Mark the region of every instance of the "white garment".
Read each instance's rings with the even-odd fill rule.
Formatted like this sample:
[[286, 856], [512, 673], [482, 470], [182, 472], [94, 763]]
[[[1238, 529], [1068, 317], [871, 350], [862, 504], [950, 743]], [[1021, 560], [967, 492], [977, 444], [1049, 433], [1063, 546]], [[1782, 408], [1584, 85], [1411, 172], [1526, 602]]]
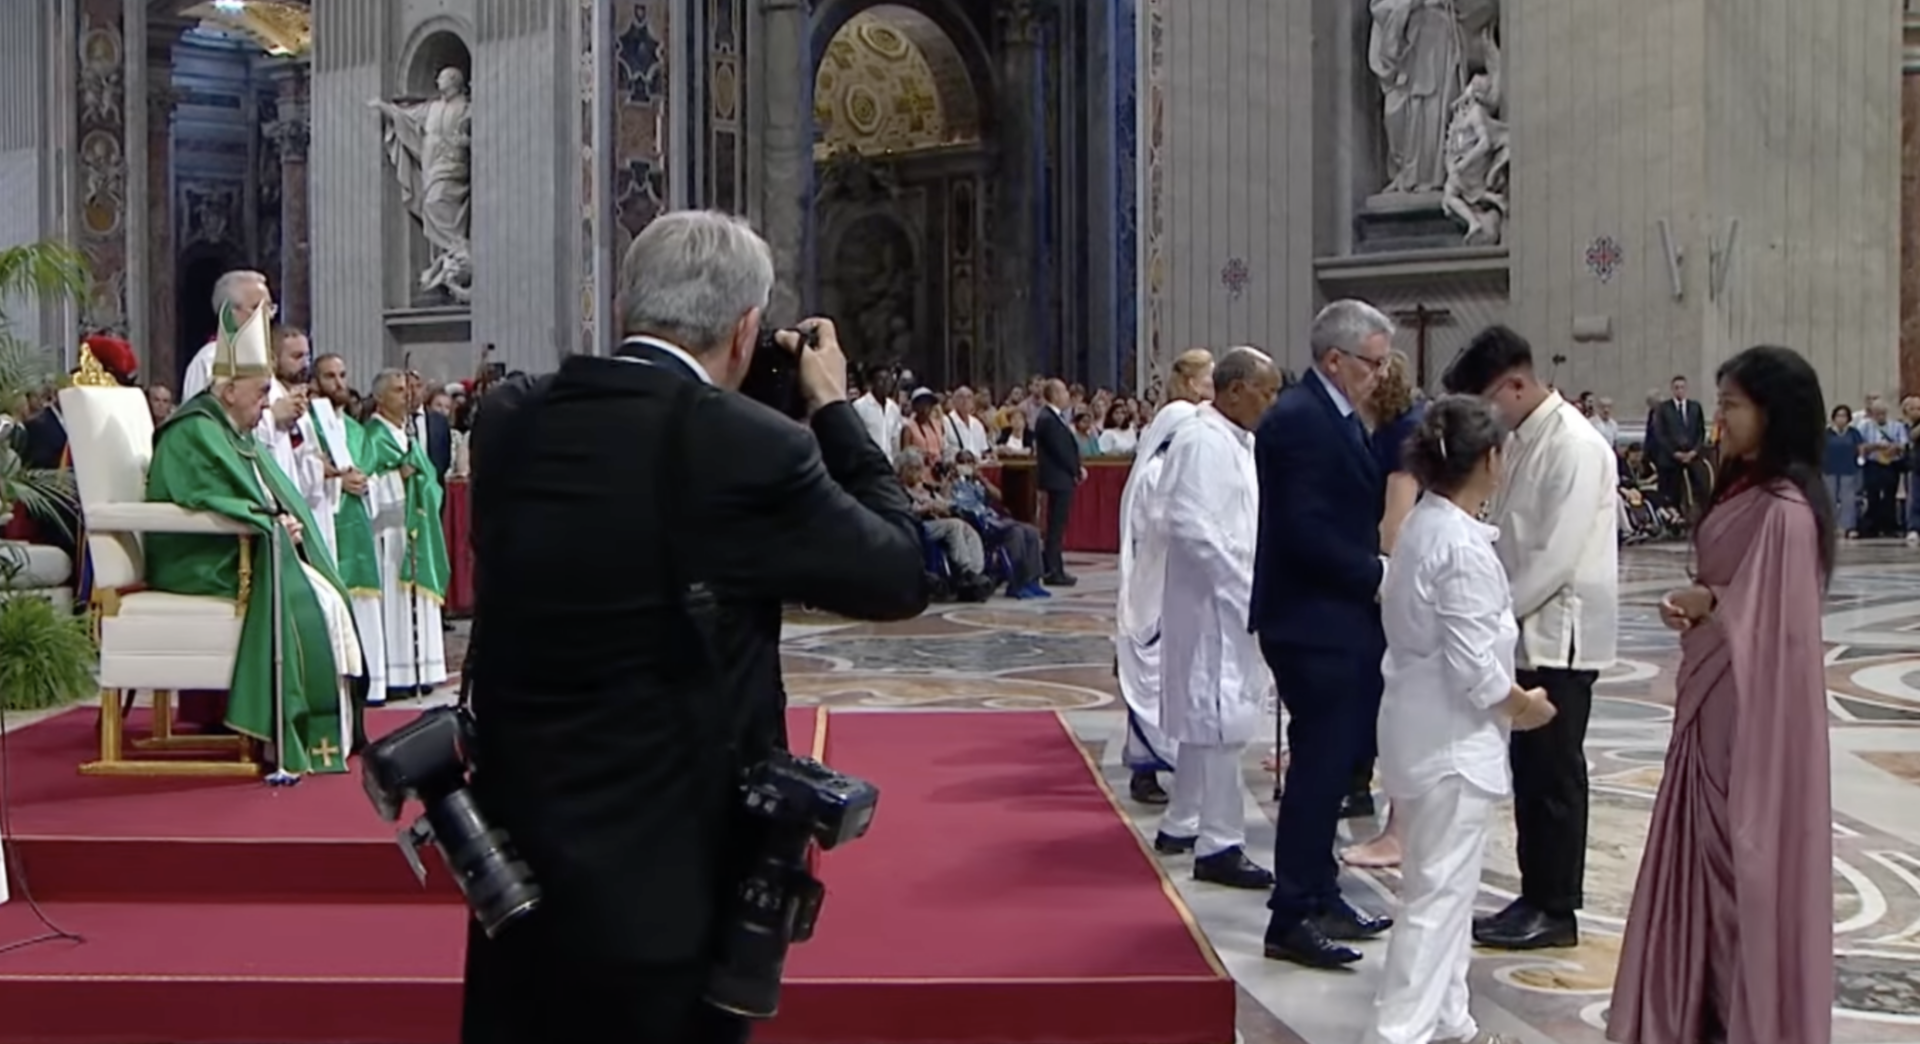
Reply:
[[898, 405], [890, 399], [881, 404], [870, 392], [853, 401], [853, 406], [874, 442], [879, 446], [889, 463], [894, 463], [905, 423]]
[[1616, 656], [1618, 592], [1617, 466], [1615, 454], [1584, 415], [1552, 392], [1519, 427], [1506, 448], [1504, 480], [1490, 503], [1486, 519], [1502, 532], [1497, 549], [1511, 585], [1514, 611], [1521, 624], [1521, 666], [1597, 670], [1611, 666]]
[[1119, 687], [1131, 713], [1124, 757], [1129, 768], [1144, 769], [1159, 763], [1176, 764], [1177, 748], [1160, 727], [1160, 640], [1166, 576], [1166, 548], [1164, 498], [1158, 493], [1167, 458], [1157, 451], [1181, 424], [1195, 415], [1198, 408], [1194, 403], [1175, 401], [1168, 404], [1149, 427], [1142, 445], [1150, 448], [1135, 461], [1124, 487], [1120, 504], [1119, 589], [1115, 639]]
[[1098, 445], [1102, 455], [1123, 456], [1135, 453], [1138, 441], [1138, 434], [1133, 428], [1122, 428], [1120, 429], [1108, 429], [1101, 432], [1098, 438]]
[[1245, 847], [1245, 817], [1241, 770], [1241, 757], [1245, 744], [1215, 745], [1188, 743], [1180, 745], [1170, 800], [1159, 831], [1173, 838], [1196, 838], [1194, 853], [1197, 858], [1205, 858], [1230, 849]]
[[1615, 419], [1596, 416], [1591, 419], [1595, 429], [1599, 431], [1610, 447], [1617, 448], [1619, 437], [1619, 424]]
[[300, 476], [296, 481], [318, 526], [328, 549], [337, 563], [339, 556], [335, 530], [335, 517], [340, 508], [343, 494], [342, 479], [326, 477], [328, 467], [344, 472], [354, 467], [345, 425], [329, 399], [310, 399], [308, 413], [295, 424], [302, 436], [302, 444], [295, 453]]
[[1446, 497], [1431, 495], [1420, 499], [1401, 528], [1382, 602], [1382, 621], [1388, 645], [1382, 666], [1384, 689], [1378, 721], [1379, 765], [1387, 795], [1397, 800], [1426, 794], [1447, 777], [1462, 776], [1492, 795], [1505, 796], [1511, 789], [1508, 761], [1509, 719], [1497, 708], [1510, 696], [1514, 679], [1514, 652], [1519, 633], [1506, 578], [1494, 547], [1498, 531], [1477, 521]]
[[1169, 450], [1159, 488], [1165, 504], [1167, 553], [1162, 635], [1162, 726], [1175, 742], [1226, 745], [1248, 743], [1259, 729], [1262, 701], [1272, 682], [1255, 637], [1248, 630], [1248, 614], [1258, 522], [1258, 479], [1253, 456], [1253, 437], [1207, 404], [1182, 426]]
[[183, 404], [210, 387], [213, 379], [213, 368], [217, 345], [216, 341], [209, 340], [190, 360], [183, 375], [179, 402]]
[[362, 645], [357, 635], [355, 624], [356, 618], [339, 591], [317, 571], [303, 561], [302, 568], [326, 622], [336, 667], [342, 681], [338, 687], [340, 729], [339, 750], [351, 750], [353, 737], [353, 712], [350, 687], [346, 679], [360, 675], [365, 668]]
[[1479, 889], [1484, 848], [1494, 799], [1459, 777], [1450, 777], [1425, 795], [1396, 800], [1393, 817], [1403, 842], [1400, 903], [1377, 996], [1375, 1021], [1365, 1039], [1366, 1044], [1427, 1044], [1431, 1041], [1473, 1040], [1479, 1030], [1470, 1012], [1468, 977], [1471, 963], [1473, 906]]
[[991, 442], [984, 425], [977, 416], [962, 417], [951, 412], [946, 415], [943, 438], [943, 457], [951, 461], [963, 450], [972, 453], [978, 461], [985, 459], [990, 452]]
[[[406, 514], [405, 487], [398, 470], [370, 478], [367, 498], [382, 581], [382, 627], [384, 679], [369, 678], [369, 693], [382, 694], [388, 689], [438, 685], [448, 679], [440, 604], [401, 583], [410, 550], [405, 528]], [[404, 452], [410, 444], [405, 429], [376, 414], [367, 423], [384, 425]]]

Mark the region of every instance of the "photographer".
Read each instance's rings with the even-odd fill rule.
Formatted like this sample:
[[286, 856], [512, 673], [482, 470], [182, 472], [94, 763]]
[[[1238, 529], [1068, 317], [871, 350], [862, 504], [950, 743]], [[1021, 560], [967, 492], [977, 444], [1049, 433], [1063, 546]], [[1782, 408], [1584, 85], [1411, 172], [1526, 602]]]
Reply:
[[[792, 353], [808, 426], [736, 392], [751, 366], [774, 277], [769, 246], [741, 220], [705, 211], [661, 216], [633, 241], [620, 272], [625, 341], [612, 358], [572, 357], [549, 379], [511, 378], [489, 396], [473, 433], [472, 519], [478, 588], [471, 676], [477, 734], [475, 788], [484, 808], [513, 839], [546, 893], [541, 907], [491, 940], [470, 924], [463, 1037], [465, 1044], [603, 1040], [673, 1044], [745, 1040], [748, 1025], [703, 1001], [738, 873], [739, 774], [785, 744], [779, 649], [782, 602], [802, 602], [850, 617], [880, 621], [916, 616], [927, 604], [918, 520], [885, 459], [846, 400], [846, 365], [831, 323], [816, 318], [776, 337]], [[696, 624], [688, 585], [703, 585], [713, 601]]]

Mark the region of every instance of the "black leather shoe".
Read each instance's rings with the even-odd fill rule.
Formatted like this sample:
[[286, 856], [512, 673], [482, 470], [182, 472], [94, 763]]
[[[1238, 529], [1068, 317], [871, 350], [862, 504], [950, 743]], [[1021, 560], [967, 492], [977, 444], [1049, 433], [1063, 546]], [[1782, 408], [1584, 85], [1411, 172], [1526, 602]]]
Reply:
[[1074, 587], [1078, 579], [1068, 574], [1063, 573], [1058, 575], [1043, 578], [1042, 584], [1047, 587]]
[[1168, 855], [1186, 854], [1194, 850], [1198, 837], [1184, 837], [1167, 834], [1163, 831], [1156, 834], [1154, 842], [1154, 848], [1157, 853]]
[[1299, 922], [1283, 932], [1277, 933], [1270, 927], [1264, 939], [1264, 956], [1270, 960], [1286, 961], [1311, 968], [1330, 970], [1339, 969], [1360, 961], [1362, 956], [1358, 951], [1330, 940], [1309, 920]]
[[1343, 801], [1339, 814], [1341, 819], [1371, 818], [1376, 815], [1375, 801], [1370, 793], [1349, 794]]
[[1529, 907], [1511, 917], [1488, 925], [1484, 929], [1476, 927], [1474, 937], [1476, 943], [1489, 948], [1516, 951], [1572, 947], [1578, 944], [1577, 917], [1572, 914], [1552, 914]]
[[1476, 917], [1473, 922], [1473, 930], [1477, 939], [1480, 933], [1489, 929], [1493, 926], [1503, 924], [1512, 920], [1531, 909], [1524, 899], [1516, 898], [1495, 914]]
[[1130, 785], [1130, 795], [1133, 801], [1140, 804], [1154, 806], [1163, 806], [1169, 802], [1169, 795], [1160, 784], [1156, 773], [1152, 771], [1138, 771], [1132, 774]]
[[1249, 860], [1241, 847], [1235, 846], [1206, 857], [1195, 859], [1194, 878], [1198, 881], [1247, 890], [1262, 890], [1272, 887], [1275, 878], [1272, 873]]
[[1377, 937], [1393, 927], [1392, 919], [1384, 916], [1376, 917], [1365, 915], [1342, 900], [1335, 903], [1334, 907], [1314, 916], [1310, 921], [1327, 939], [1338, 941], [1366, 941]]

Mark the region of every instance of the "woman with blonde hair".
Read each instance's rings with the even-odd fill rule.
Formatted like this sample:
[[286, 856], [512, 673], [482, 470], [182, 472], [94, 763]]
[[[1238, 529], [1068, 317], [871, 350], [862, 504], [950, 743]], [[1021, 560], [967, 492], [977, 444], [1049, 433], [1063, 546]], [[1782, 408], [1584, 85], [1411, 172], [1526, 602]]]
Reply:
[[1122, 759], [1132, 772], [1130, 794], [1137, 803], [1164, 805], [1169, 799], [1157, 775], [1174, 770], [1175, 748], [1160, 729], [1159, 633], [1164, 590], [1166, 545], [1156, 520], [1161, 508], [1155, 496], [1167, 449], [1176, 430], [1212, 397], [1213, 356], [1208, 350], [1194, 347], [1175, 358], [1165, 386], [1165, 403], [1136, 442], [1135, 461], [1122, 493], [1119, 576], [1120, 580], [1116, 636], [1116, 674], [1130, 714]]

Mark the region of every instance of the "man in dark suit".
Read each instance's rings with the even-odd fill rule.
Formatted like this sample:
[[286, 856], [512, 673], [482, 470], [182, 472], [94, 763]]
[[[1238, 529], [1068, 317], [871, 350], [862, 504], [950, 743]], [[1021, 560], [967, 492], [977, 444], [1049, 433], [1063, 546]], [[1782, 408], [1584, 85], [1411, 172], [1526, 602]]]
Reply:
[[1045, 494], [1046, 506], [1043, 557], [1043, 583], [1048, 586], [1072, 586], [1078, 581], [1065, 571], [1063, 543], [1076, 487], [1087, 478], [1078, 443], [1067, 413], [1070, 400], [1068, 388], [1063, 381], [1049, 380], [1045, 387], [1046, 406], [1040, 410], [1034, 425], [1037, 488]]
[[[626, 340], [613, 358], [574, 356], [551, 379], [510, 381], [490, 397], [474, 432], [473, 535], [478, 585], [472, 671], [479, 799], [513, 839], [546, 892], [542, 907], [492, 940], [469, 925], [463, 1041], [467, 1044], [594, 1040], [681, 1044], [745, 1040], [747, 1024], [703, 1002], [737, 869], [738, 773], [785, 743], [778, 646], [783, 602], [800, 602], [869, 621], [912, 617], [927, 605], [919, 526], [907, 497], [846, 399], [845, 361], [830, 322], [808, 320], [819, 347], [801, 351], [797, 376], [811, 416], [805, 426], [734, 391], [748, 371], [774, 274], [767, 244], [740, 219], [703, 211], [659, 217], [632, 242], [620, 275]], [[798, 352], [799, 336], [784, 332], [780, 344]]]
[[1704, 411], [1700, 404], [1688, 398], [1688, 380], [1683, 376], [1675, 376], [1671, 383], [1672, 396], [1653, 411], [1650, 443], [1661, 493], [1691, 521], [1704, 510], [1709, 492], [1709, 469], [1701, 454], [1706, 444], [1707, 433]]
[[425, 442], [425, 452], [443, 487], [452, 462], [451, 424], [447, 416], [426, 406], [432, 398], [432, 389], [426, 387], [420, 374], [410, 372], [407, 377], [416, 417], [420, 420]]
[[1392, 922], [1362, 914], [1341, 898], [1333, 849], [1340, 810], [1365, 730], [1373, 730], [1383, 689], [1380, 668], [1385, 645], [1377, 599], [1386, 570], [1378, 539], [1386, 485], [1354, 404], [1365, 399], [1389, 358], [1393, 323], [1364, 302], [1345, 300], [1331, 303], [1315, 318], [1310, 337], [1314, 367], [1282, 395], [1255, 432], [1262, 505], [1249, 617], [1289, 715], [1289, 759], [1276, 829], [1275, 882], [1265, 940], [1266, 957], [1325, 969], [1353, 963], [1362, 955], [1342, 942], [1374, 938]]

